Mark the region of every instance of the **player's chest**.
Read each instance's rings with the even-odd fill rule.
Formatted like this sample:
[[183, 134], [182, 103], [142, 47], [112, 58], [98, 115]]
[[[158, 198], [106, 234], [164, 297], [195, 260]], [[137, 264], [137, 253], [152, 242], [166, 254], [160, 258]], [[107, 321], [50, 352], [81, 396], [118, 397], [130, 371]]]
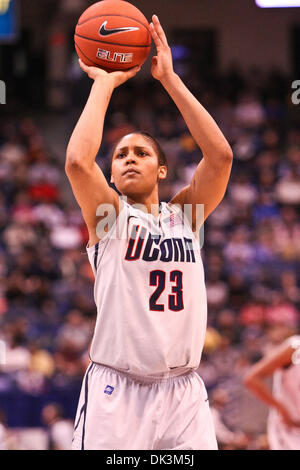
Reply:
[[156, 221], [149, 221], [130, 216], [128, 222], [127, 239], [123, 242], [124, 252], [124, 261], [131, 262], [141, 260], [148, 262], [160, 261], [164, 263], [174, 262], [195, 263], [199, 249], [196, 241], [191, 235], [191, 231], [186, 228], [182, 223], [171, 217], [163, 217]]

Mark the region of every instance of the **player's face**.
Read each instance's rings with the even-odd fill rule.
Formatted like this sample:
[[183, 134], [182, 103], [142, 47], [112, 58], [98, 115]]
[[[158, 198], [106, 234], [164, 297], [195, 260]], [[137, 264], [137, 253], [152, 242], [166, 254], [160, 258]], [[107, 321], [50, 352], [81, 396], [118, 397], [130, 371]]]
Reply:
[[129, 134], [122, 139], [117, 146], [114, 152], [112, 163], [112, 176], [111, 180], [122, 194], [130, 196], [148, 194], [152, 192], [156, 185], [159, 179], [164, 179], [166, 176], [166, 167], [159, 165], [157, 153], [151, 144], [148, 139], [138, 134]]

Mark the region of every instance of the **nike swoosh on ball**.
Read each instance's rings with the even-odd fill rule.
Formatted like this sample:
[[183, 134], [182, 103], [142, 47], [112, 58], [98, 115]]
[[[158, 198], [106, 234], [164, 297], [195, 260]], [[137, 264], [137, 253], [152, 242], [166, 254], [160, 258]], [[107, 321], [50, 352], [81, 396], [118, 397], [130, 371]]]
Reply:
[[107, 36], [118, 33], [122, 32], [135, 31], [140, 29], [137, 27], [124, 27], [120, 28], [106, 29], [107, 20], [101, 26], [99, 30], [99, 34], [102, 36]]

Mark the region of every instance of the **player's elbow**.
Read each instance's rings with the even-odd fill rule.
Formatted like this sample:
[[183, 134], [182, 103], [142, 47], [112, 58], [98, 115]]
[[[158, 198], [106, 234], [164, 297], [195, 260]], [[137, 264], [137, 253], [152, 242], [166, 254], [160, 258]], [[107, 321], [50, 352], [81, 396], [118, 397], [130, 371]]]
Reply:
[[224, 165], [231, 165], [233, 160], [233, 153], [231, 148], [229, 144], [226, 141], [226, 143], [222, 149], [220, 149], [219, 156], [220, 162]]
[[225, 170], [230, 170], [233, 160], [233, 154], [232, 150], [230, 146], [226, 141], [223, 145], [216, 149], [209, 155], [206, 156], [209, 162], [211, 167], [213, 167], [216, 171], [221, 172]]
[[247, 372], [243, 378], [243, 385], [247, 388], [251, 388], [251, 385], [252, 387], [254, 380], [255, 382], [254, 377], [252, 372]]
[[77, 154], [71, 153], [67, 153], [65, 165], [65, 171], [67, 175], [73, 174], [75, 172], [82, 172], [85, 170], [85, 166], [83, 162], [83, 159], [78, 156]]

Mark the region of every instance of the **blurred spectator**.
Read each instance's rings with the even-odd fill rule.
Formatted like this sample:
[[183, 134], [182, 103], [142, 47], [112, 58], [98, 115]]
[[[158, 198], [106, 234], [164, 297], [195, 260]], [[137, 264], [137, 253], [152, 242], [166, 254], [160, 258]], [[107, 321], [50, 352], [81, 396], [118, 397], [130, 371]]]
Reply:
[[43, 422], [46, 427], [48, 435], [48, 450], [70, 450], [72, 441], [73, 433], [73, 423], [69, 420], [63, 419], [63, 411], [59, 405], [54, 403], [51, 403], [44, 407], [42, 411], [42, 418]]
[[295, 208], [288, 206], [283, 206], [281, 210], [281, 219], [275, 222], [273, 226], [273, 234], [275, 246], [275, 249], [282, 258], [286, 260], [300, 260], [300, 247], [298, 242], [300, 234], [300, 224], [298, 214]]
[[6, 421], [4, 413], [0, 410], [0, 450], [8, 450], [8, 438], [6, 426], [5, 420]]
[[287, 300], [288, 301], [298, 306], [298, 309], [300, 306], [300, 290], [298, 286], [297, 285], [297, 279], [296, 274], [293, 270], [288, 270], [281, 273], [281, 286], [283, 295]]
[[271, 303], [266, 308], [265, 315], [265, 319], [267, 323], [272, 324], [277, 324], [288, 325], [296, 328], [299, 323], [299, 312], [292, 303], [288, 302], [284, 299], [283, 295], [277, 292], [273, 292], [271, 299]]
[[31, 360], [30, 366], [30, 370], [43, 376], [50, 378], [53, 374], [55, 370], [55, 366], [52, 355], [48, 352], [39, 347], [38, 343], [34, 343], [32, 342], [30, 346]]
[[255, 202], [257, 194], [256, 188], [251, 183], [250, 177], [245, 173], [241, 173], [236, 176], [235, 181], [232, 182], [229, 188], [229, 192], [231, 200], [234, 205], [249, 205], [253, 206]]
[[294, 166], [277, 184], [275, 188], [276, 196], [278, 201], [283, 204], [291, 204], [296, 205], [300, 203], [300, 180], [299, 176], [300, 176], [298, 169]]
[[243, 326], [263, 326], [263, 325], [265, 321], [265, 304], [261, 302], [254, 302], [253, 300], [253, 302], [245, 304], [241, 310], [239, 316], [240, 321]]
[[79, 356], [85, 351], [89, 344], [91, 337], [92, 332], [89, 324], [85, 320], [80, 311], [72, 310], [67, 316], [64, 325], [59, 329], [56, 340], [58, 348], [58, 350], [62, 352], [66, 355], [70, 355]]
[[253, 95], [249, 93], [244, 93], [240, 98], [235, 110], [235, 115], [237, 122], [241, 127], [250, 128], [258, 128], [264, 123], [265, 117], [265, 111], [259, 99]]
[[207, 278], [206, 285], [207, 297], [208, 307], [216, 308], [220, 308], [226, 304], [228, 297], [228, 287], [226, 283], [220, 280], [218, 275], [211, 273]]
[[5, 345], [6, 343], [6, 360], [4, 365], [1, 366], [2, 370], [8, 373], [18, 372], [24, 370], [28, 370], [30, 365], [31, 357], [30, 353], [24, 345], [25, 341], [25, 331], [19, 330], [18, 328], [14, 328], [10, 331], [8, 330], [9, 335], [6, 338]]
[[212, 397], [212, 402], [210, 407], [214, 423], [216, 435], [218, 443], [218, 448], [221, 450], [243, 450], [247, 448], [248, 442], [248, 438], [244, 433], [240, 432], [234, 432], [229, 429], [223, 421], [222, 414], [225, 405], [228, 401], [228, 397], [226, 391], [219, 388], [214, 390]]

